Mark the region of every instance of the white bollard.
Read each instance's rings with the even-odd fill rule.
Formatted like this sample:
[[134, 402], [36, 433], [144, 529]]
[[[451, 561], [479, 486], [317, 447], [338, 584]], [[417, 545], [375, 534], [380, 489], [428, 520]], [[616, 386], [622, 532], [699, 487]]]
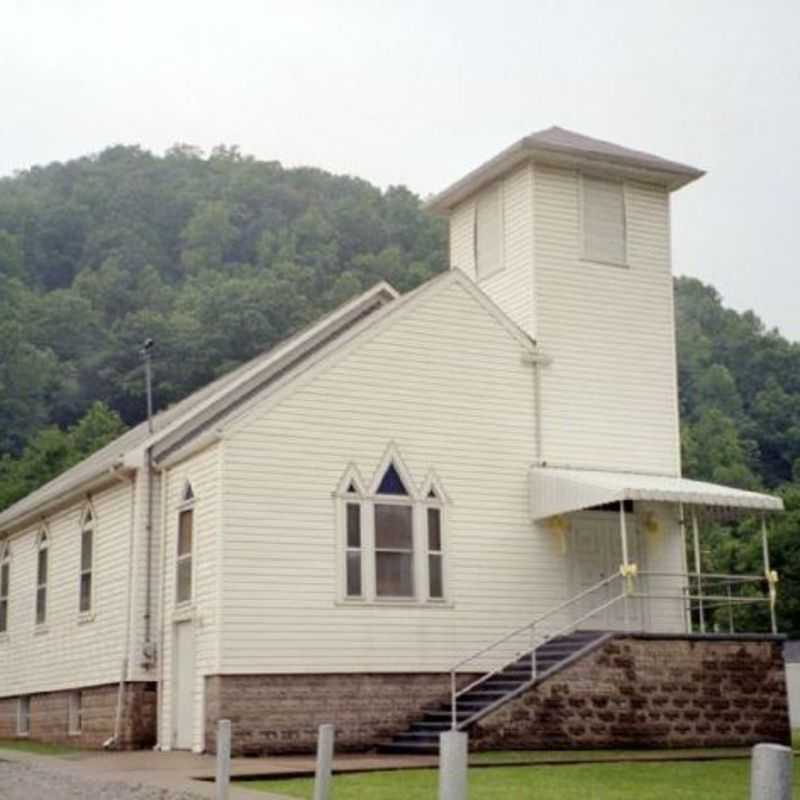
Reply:
[[231, 723], [228, 719], [218, 721], [217, 738], [216, 785], [216, 796], [217, 800], [228, 800], [230, 779], [231, 745]]
[[754, 746], [752, 753], [751, 774], [751, 800], [792, 800], [792, 780], [793, 754], [791, 748], [772, 744], [762, 744]]
[[334, 726], [330, 724], [319, 725], [314, 791], [313, 800], [330, 800], [331, 796], [332, 776], [332, 767], [334, 748]]
[[466, 733], [452, 730], [440, 734], [439, 791], [439, 800], [467, 800], [468, 790], [468, 737]]

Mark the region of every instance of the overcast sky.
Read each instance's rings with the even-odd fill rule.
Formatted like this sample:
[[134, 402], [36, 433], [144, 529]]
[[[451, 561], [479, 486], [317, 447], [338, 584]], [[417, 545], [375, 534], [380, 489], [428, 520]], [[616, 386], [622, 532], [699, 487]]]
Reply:
[[798, 274], [800, 261], [800, 4], [797, 0], [648, 0], [481, 2], [443, 0], [382, 2], [233, 0], [113, 0], [0, 0], [0, 173], [95, 152], [113, 143], [139, 144], [160, 152], [178, 141], [209, 148], [218, 143], [235, 144], [257, 157], [358, 175], [383, 187], [401, 182], [422, 195], [436, 192], [526, 133], [555, 124], [699, 166], [710, 174], [673, 196], [673, 270], [713, 283], [733, 308], [753, 308], [767, 324], [800, 341]]

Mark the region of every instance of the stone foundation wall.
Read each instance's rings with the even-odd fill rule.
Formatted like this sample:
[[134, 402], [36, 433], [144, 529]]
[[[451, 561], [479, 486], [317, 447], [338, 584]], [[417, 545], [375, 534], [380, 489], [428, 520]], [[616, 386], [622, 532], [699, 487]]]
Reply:
[[[449, 699], [450, 686], [448, 674], [384, 674], [307, 674], [210, 676], [206, 682], [206, 746], [209, 752], [216, 752], [216, 724], [220, 718], [231, 719], [233, 732], [232, 751], [237, 755], [252, 755], [314, 752], [318, 729], [319, 724], [331, 723], [336, 726], [336, 751], [369, 749], [404, 728], [421, 715], [424, 708], [436, 705]], [[461, 680], [468, 681], [473, 676], [465, 675]]]
[[750, 746], [760, 742], [789, 743], [790, 734], [785, 673], [780, 641], [772, 640], [624, 637], [617, 637], [476, 723], [470, 731], [470, 745], [476, 749]]
[[[30, 694], [30, 733], [26, 738], [37, 741], [65, 744], [88, 749], [99, 749], [114, 733], [118, 691], [118, 684], [80, 689], [82, 718], [81, 731], [75, 734], [69, 732], [69, 706], [72, 690]], [[119, 749], [137, 749], [153, 747], [156, 737], [156, 683], [130, 683], [126, 686]], [[17, 731], [18, 697], [0, 699], [0, 738], [18, 738]]]

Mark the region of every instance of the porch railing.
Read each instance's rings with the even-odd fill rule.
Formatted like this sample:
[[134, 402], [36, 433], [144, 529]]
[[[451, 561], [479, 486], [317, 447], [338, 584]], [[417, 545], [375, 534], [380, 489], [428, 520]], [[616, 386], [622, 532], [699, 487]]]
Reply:
[[[769, 607], [772, 632], [776, 632], [774, 611], [775, 587], [769, 576], [708, 574], [665, 572], [638, 572], [635, 567], [610, 576], [584, 590], [524, 625], [512, 631], [455, 664], [450, 668], [451, 719], [452, 729], [463, 727], [469, 720], [458, 723], [458, 699], [475, 687], [530, 655], [530, 684], [537, 678], [536, 649], [546, 642], [571, 633], [582, 627], [587, 628], [601, 617], [600, 629], [633, 632], [644, 629], [645, 614], [641, 614], [637, 623], [631, 608], [632, 601], [676, 601], [682, 604], [686, 618], [687, 632], [692, 633], [695, 627], [693, 619], [697, 616], [701, 632], [706, 633], [708, 614], [722, 608], [726, 609], [729, 631], [734, 632], [734, 609], [738, 606], [764, 605]], [[479, 678], [458, 689], [458, 674], [469, 671], [468, 667], [477, 663], [484, 667], [488, 662], [494, 665], [487, 670], [483, 669]], [[623, 614], [622, 625], [608, 626], [608, 618], [601, 616], [620, 606]], [[663, 588], [649, 587], [658, 581], [667, 584]], [[597, 601], [586, 611], [586, 603]]]

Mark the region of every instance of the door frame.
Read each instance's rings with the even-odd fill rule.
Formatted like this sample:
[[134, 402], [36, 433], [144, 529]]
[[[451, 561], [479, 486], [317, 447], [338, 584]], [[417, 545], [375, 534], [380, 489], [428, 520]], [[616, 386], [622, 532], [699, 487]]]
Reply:
[[[579, 592], [577, 572], [578, 562], [575, 546], [575, 525], [603, 523], [612, 525], [616, 529], [615, 549], [620, 537], [620, 521], [619, 511], [587, 511], [575, 512], [571, 517], [572, 524], [567, 539], [568, 545], [567, 549], [569, 590], [569, 597], [575, 597]], [[626, 512], [626, 522], [629, 550], [640, 571], [644, 570], [646, 561], [645, 540], [641, 533], [635, 508], [633, 512]], [[645, 598], [630, 600], [638, 608], [639, 626], [641, 630], [649, 630], [649, 608]], [[616, 564], [611, 563], [612, 546], [609, 538], [606, 548], [606, 576], [609, 577], [618, 570], [621, 562]], [[575, 619], [574, 612], [571, 617]]]

